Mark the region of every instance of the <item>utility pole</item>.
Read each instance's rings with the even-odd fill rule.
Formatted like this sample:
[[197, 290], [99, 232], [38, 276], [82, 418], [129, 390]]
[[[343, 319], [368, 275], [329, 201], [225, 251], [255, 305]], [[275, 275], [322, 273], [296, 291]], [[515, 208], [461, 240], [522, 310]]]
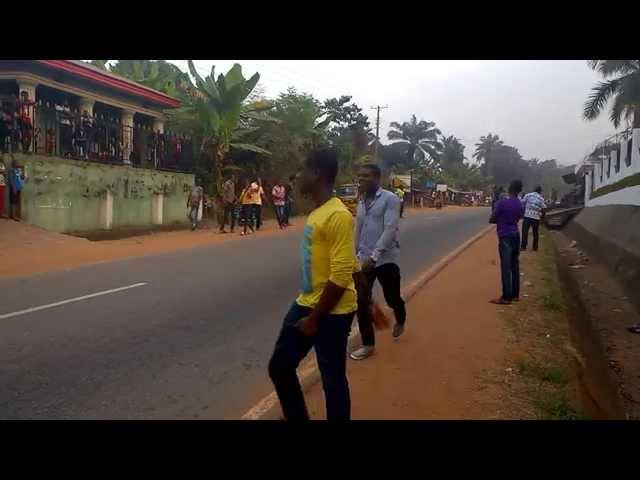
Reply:
[[374, 151], [374, 158], [376, 163], [379, 163], [378, 158], [378, 145], [380, 140], [379, 136], [380, 116], [380, 110], [388, 108], [388, 105], [382, 106], [378, 105], [370, 108], [377, 111], [376, 122], [376, 141]]

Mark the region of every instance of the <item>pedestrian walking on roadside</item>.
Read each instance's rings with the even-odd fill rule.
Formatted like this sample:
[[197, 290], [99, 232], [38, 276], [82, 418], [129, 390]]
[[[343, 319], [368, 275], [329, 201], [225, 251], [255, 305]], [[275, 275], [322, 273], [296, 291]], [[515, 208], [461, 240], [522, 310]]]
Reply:
[[284, 209], [285, 211], [286, 194], [284, 185], [279, 181], [277, 181], [272, 190], [272, 196], [275, 213], [278, 224], [281, 230], [285, 227], [285, 216]]
[[302, 285], [301, 292], [286, 314], [268, 369], [286, 419], [290, 421], [308, 421], [309, 416], [300, 384], [295, 370], [310, 350], [314, 347], [324, 390], [327, 417], [329, 421], [349, 421], [351, 411], [349, 388], [346, 372], [346, 353], [348, 338], [356, 308], [356, 294], [353, 276], [355, 265], [353, 219], [351, 214], [340, 200], [332, 196], [335, 180], [338, 170], [337, 152], [331, 149], [320, 149], [310, 153], [306, 160], [299, 192], [312, 198], [314, 209], [307, 218], [302, 245]]
[[490, 222], [496, 224], [500, 262], [502, 289], [502, 296], [489, 302], [496, 304], [505, 305], [519, 300], [520, 280], [519, 264], [520, 238], [518, 227], [519, 220], [523, 217], [524, 209], [518, 195], [522, 190], [522, 181], [515, 180], [510, 183], [508, 197], [498, 201], [491, 215]]
[[235, 185], [232, 178], [229, 176], [222, 186], [222, 204], [223, 212], [222, 221], [220, 227], [220, 233], [226, 233], [225, 227], [228, 222], [229, 224], [231, 233], [234, 233], [235, 223], [234, 209], [236, 200], [235, 191]]
[[291, 226], [290, 217], [293, 216], [294, 198], [294, 188], [296, 177], [295, 175], [291, 175], [288, 182], [285, 186], [285, 197], [284, 222], [285, 226]]
[[250, 194], [252, 209], [252, 215], [255, 220], [255, 230], [259, 231], [262, 225], [262, 212], [263, 200], [266, 200], [263, 188], [262, 187], [260, 178], [258, 180], [251, 183], [250, 188]]
[[24, 187], [25, 174], [23, 168], [19, 167], [17, 161], [13, 159], [9, 173], [10, 218], [16, 221], [21, 221], [22, 215], [22, 191]]
[[241, 210], [241, 221], [243, 224], [243, 230], [240, 234], [244, 236], [247, 235], [247, 227], [249, 228], [251, 233], [255, 232], [253, 224], [253, 215], [254, 211], [253, 207], [254, 203], [252, 191], [250, 183], [246, 180], [245, 186], [240, 196]]
[[404, 207], [405, 201], [405, 192], [403, 188], [402, 187], [398, 187], [395, 192], [401, 201], [400, 208], [400, 218], [403, 218]]
[[196, 229], [198, 225], [198, 213], [200, 205], [203, 200], [204, 196], [203, 186], [202, 188], [200, 181], [197, 181], [195, 185], [193, 186], [189, 197], [187, 201], [187, 207], [189, 210], [189, 217], [191, 221], [192, 227], [191, 229], [192, 231]]
[[530, 227], [533, 232], [533, 251], [538, 251], [539, 241], [539, 229], [540, 221], [546, 208], [546, 204], [542, 194], [542, 186], [537, 186], [534, 191], [525, 195], [522, 200], [524, 211], [524, 216], [522, 226], [521, 250], [526, 251], [528, 243], [529, 229]]
[[406, 320], [406, 312], [405, 303], [401, 296], [401, 275], [397, 261], [399, 254], [399, 221], [401, 202], [397, 195], [381, 188], [381, 170], [376, 164], [368, 164], [361, 166], [358, 175], [361, 196], [356, 210], [356, 232], [355, 236], [356, 254], [367, 282], [367, 289], [362, 289], [369, 295], [358, 295], [358, 322], [363, 345], [349, 355], [353, 360], [363, 360], [371, 355], [375, 348], [375, 337], [373, 321], [370, 312], [371, 293], [376, 279], [380, 282], [386, 303], [393, 309], [396, 322], [393, 329], [393, 337], [398, 338], [404, 331]]

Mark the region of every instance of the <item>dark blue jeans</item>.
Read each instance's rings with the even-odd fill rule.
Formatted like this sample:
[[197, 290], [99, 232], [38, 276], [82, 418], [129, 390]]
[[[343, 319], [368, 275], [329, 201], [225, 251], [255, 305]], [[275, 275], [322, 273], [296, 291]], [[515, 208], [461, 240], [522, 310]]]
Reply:
[[520, 284], [519, 259], [520, 247], [520, 237], [518, 233], [502, 237], [499, 238], [499, 253], [501, 265], [502, 293], [503, 300], [511, 300], [515, 298], [519, 298]]
[[299, 320], [310, 314], [310, 308], [300, 306], [294, 302], [286, 316], [268, 367], [270, 376], [280, 401], [285, 418], [291, 421], [301, 421], [310, 419], [308, 413], [300, 384], [296, 372], [296, 368], [312, 348], [315, 348], [318, 365], [321, 375], [325, 398], [327, 419], [331, 421], [344, 421], [350, 419], [350, 396], [346, 370], [346, 353], [349, 333], [355, 312], [348, 314], [333, 314], [321, 319], [318, 334], [313, 337], [305, 337], [298, 331], [297, 324]]

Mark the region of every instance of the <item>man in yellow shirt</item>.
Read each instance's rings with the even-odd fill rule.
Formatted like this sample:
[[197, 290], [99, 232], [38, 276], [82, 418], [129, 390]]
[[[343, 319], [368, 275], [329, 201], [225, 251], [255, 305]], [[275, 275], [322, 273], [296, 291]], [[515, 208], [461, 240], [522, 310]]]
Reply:
[[322, 378], [328, 420], [350, 420], [350, 397], [346, 371], [346, 349], [352, 321], [357, 307], [353, 275], [356, 264], [354, 241], [354, 225], [352, 215], [340, 200], [332, 196], [338, 165], [336, 151], [329, 149], [320, 149], [311, 153], [306, 160], [300, 186], [301, 193], [312, 198], [315, 208], [307, 218], [301, 252], [302, 270], [302, 285], [300, 294], [287, 313], [269, 365], [269, 373], [279, 398], [285, 418], [292, 421], [309, 419], [304, 398], [295, 369], [311, 349], [315, 348], [318, 364]]

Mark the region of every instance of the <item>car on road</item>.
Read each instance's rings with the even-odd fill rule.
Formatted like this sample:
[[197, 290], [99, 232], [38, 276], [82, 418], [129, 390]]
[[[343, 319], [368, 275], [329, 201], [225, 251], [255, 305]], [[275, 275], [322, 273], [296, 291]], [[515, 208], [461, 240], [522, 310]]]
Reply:
[[340, 199], [354, 216], [356, 215], [357, 204], [358, 200], [358, 185], [355, 183], [348, 184], [343, 184], [337, 187], [335, 191], [336, 196]]

